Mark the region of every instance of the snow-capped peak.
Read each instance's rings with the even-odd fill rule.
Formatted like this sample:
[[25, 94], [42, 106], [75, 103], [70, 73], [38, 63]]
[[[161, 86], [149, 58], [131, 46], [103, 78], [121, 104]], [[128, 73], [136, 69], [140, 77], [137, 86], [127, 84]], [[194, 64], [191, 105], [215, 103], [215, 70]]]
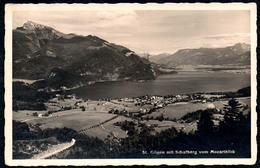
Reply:
[[36, 23], [31, 21], [27, 21], [25, 24], [24, 22], [23, 29], [33, 29], [37, 28], [42, 29], [46, 28], [46, 26], [39, 24]]
[[24, 23], [22, 27], [19, 27], [17, 28], [19, 32], [20, 30], [25, 31], [23, 30], [31, 32], [34, 31], [32, 32], [36, 31], [39, 32], [37, 31], [42, 31], [40, 32], [45, 31], [45, 33], [47, 29], [47, 32], [50, 32], [56, 36], [60, 37], [60, 36], [64, 35], [64, 34], [50, 27], [40, 24], [30, 21], [26, 21], [28, 22]]

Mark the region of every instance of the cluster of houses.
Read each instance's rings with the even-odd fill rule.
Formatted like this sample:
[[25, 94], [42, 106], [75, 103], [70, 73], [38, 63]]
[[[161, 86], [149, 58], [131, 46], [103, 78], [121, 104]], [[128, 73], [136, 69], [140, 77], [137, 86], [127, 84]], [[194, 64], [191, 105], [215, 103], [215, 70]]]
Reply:
[[[110, 113], [120, 113], [124, 115], [131, 116], [135, 116], [142, 115], [153, 112], [157, 109], [162, 108], [167, 105], [170, 104], [178, 102], [185, 102], [200, 103], [204, 103], [211, 102], [218, 98], [219, 97], [213, 96], [215, 95], [205, 96], [204, 94], [200, 93], [195, 93], [197, 94], [175, 95], [162, 96], [152, 95], [153, 96], [147, 95], [143, 96], [134, 98], [118, 98], [106, 100], [113, 103], [114, 104], [125, 105], [123, 106], [128, 107], [128, 105], [135, 105], [135, 108], [127, 108], [127, 110], [119, 111], [114, 108], [111, 108]], [[82, 107], [80, 106], [82, 102], [78, 101], [77, 102], [77, 98], [75, 94], [69, 94], [65, 95], [61, 94], [56, 94], [55, 97], [58, 100], [63, 100], [67, 99], [75, 101], [73, 105], [67, 107], [54, 101], [50, 101], [48, 105], [55, 107], [55, 105], [58, 109], [52, 111], [52, 109], [50, 112], [54, 112], [73, 109], [80, 108]], [[43, 117], [40, 113], [38, 117]], [[103, 106], [107, 103], [102, 103]], [[49, 113], [47, 114], [50, 115]]]
[[72, 105], [67, 106], [65, 105], [60, 104], [57, 102], [53, 100], [51, 100], [48, 102], [48, 106], [49, 108], [48, 112], [44, 113], [38, 113], [36, 112], [31, 115], [36, 116], [40, 118], [45, 117], [52, 117], [52, 113], [53, 113], [66, 110], [81, 108], [83, 108], [83, 106], [81, 106], [82, 101], [77, 101], [76, 102], [77, 98], [75, 94], [69, 95], [56, 94], [55, 97], [57, 100], [61, 100], [65, 101], [65, 99], [69, 99], [74, 101], [75, 99], [75, 103]]
[[68, 95], [60, 94], [56, 94], [55, 97], [59, 100], [69, 99], [72, 100], [76, 100], [76, 98], [77, 98], [75, 94]]
[[[141, 97], [133, 98], [128, 98], [111, 100], [112, 103], [124, 105], [125, 104], [136, 104], [134, 105], [138, 108], [129, 108], [126, 110], [120, 111], [113, 109], [110, 112], [119, 114], [127, 116], [139, 116], [156, 111], [156, 109], [163, 108], [163, 107], [173, 103], [180, 102], [202, 103], [204, 103], [213, 102], [219, 99], [221, 95], [207, 95], [203, 93], [195, 93], [195, 94], [175, 95], [161, 96], [151, 95], [153, 96], [146, 95]], [[214, 107], [210, 107], [208, 108], [212, 108]]]

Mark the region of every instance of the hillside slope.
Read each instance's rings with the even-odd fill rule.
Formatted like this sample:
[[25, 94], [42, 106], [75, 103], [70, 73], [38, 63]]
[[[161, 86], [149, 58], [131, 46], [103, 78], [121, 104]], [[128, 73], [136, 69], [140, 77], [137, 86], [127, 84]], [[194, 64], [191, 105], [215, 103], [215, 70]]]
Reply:
[[37, 86], [45, 88], [48, 87], [58, 89], [63, 86], [68, 87], [73, 87], [85, 84], [86, 82], [93, 81], [120, 80], [144, 80], [155, 79], [155, 74], [151, 65], [149, 62], [145, 61], [134, 52], [125, 47], [114, 44], [95, 36], [84, 36], [73, 34], [64, 34], [50, 27], [42, 25], [29, 21], [21, 27], [16, 28], [13, 32], [13, 74], [14, 78], [34, 79], [46, 79], [39, 82]]

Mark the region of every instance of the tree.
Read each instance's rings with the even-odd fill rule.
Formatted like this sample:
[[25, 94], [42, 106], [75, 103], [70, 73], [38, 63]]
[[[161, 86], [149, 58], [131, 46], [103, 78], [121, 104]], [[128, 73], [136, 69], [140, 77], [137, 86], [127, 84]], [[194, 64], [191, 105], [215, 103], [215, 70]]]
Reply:
[[224, 119], [220, 124], [220, 131], [231, 133], [232, 132], [238, 131], [245, 122], [246, 118], [243, 114], [242, 109], [243, 106], [236, 100], [234, 99], [230, 99], [227, 105], [225, 105], [224, 110], [225, 114], [224, 115]]
[[201, 134], [206, 135], [213, 134], [214, 130], [214, 122], [212, 121], [213, 117], [213, 110], [211, 109], [207, 109], [203, 111], [202, 111], [198, 124], [198, 133]]
[[19, 140], [29, 138], [28, 135], [30, 131], [29, 127], [27, 123], [24, 123], [13, 120], [13, 140]]
[[31, 115], [36, 116], [38, 116], [38, 114], [39, 113], [35, 112]]
[[157, 119], [158, 120], [161, 122], [164, 120], [164, 115], [162, 114], [158, 116]]
[[85, 106], [80, 106], [81, 110], [83, 111], [87, 110], [85, 108]]
[[224, 115], [224, 120], [220, 122], [219, 129], [219, 136], [222, 137], [223, 145], [227, 148], [232, 149], [230, 148], [236, 149], [236, 152], [239, 153], [249, 154], [250, 152], [250, 146], [251, 138], [250, 140], [251, 131], [250, 133], [251, 128], [250, 121], [251, 121], [250, 112], [247, 116], [242, 113], [244, 109], [238, 101], [234, 99], [231, 99], [225, 107], [224, 110], [225, 114]]

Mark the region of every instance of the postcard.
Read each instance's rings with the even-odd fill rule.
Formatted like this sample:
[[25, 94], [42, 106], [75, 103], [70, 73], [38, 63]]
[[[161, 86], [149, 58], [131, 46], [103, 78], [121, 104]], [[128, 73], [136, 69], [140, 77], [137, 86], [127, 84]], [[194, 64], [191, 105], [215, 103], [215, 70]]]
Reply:
[[256, 139], [256, 45], [256, 3], [199, 3], [181, 4], [169, 3], [163, 4], [149, 3], [147, 4], [7, 4], [5, 8], [5, 155], [6, 164], [11, 166], [86, 165], [187, 165], [227, 165], [236, 164], [251, 165], [255, 163], [257, 150]]

